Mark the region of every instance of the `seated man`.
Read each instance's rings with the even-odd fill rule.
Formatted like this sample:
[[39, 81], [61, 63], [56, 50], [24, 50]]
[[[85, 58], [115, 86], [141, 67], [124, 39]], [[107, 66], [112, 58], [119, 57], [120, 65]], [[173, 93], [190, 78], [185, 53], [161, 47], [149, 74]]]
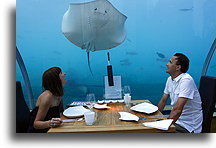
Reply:
[[170, 97], [171, 101], [172, 109], [170, 114], [168, 118], [173, 119], [173, 122], [176, 127], [176, 132], [186, 132], [192, 133], [192, 132], [196, 133], [200, 133], [202, 129], [203, 114], [202, 113], [201, 100], [200, 95], [192, 77], [187, 73], [186, 73], [189, 67], [189, 59], [184, 55], [180, 53], [176, 53], [170, 60], [166, 65], [168, 69], [165, 71], [171, 76], [169, 77], [168, 77], [164, 91], [164, 94], [158, 104], [158, 107], [161, 112], [164, 108], [169, 97]]

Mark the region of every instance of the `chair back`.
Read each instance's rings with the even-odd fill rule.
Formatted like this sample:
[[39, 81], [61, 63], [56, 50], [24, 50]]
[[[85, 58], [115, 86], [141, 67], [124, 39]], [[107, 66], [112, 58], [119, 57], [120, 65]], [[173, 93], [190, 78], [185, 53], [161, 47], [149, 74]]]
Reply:
[[203, 115], [202, 132], [203, 133], [209, 133], [211, 128], [211, 123], [213, 116], [215, 105], [215, 97], [216, 89], [215, 91], [216, 83], [216, 77], [206, 76], [202, 76], [200, 80], [200, 85], [199, 90], [202, 102]]
[[16, 83], [16, 133], [23, 133], [27, 132], [29, 124], [30, 112], [25, 100], [24, 97], [22, 89], [21, 84], [18, 80]]

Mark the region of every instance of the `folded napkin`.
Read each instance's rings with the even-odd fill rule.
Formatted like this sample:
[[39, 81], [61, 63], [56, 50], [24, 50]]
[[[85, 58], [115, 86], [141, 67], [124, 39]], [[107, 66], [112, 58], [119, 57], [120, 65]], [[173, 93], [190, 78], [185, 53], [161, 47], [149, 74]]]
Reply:
[[172, 123], [173, 119], [167, 119], [158, 121], [150, 122], [146, 122], [142, 124], [145, 126], [155, 128], [162, 130], [168, 130], [170, 126]]
[[119, 112], [119, 113], [121, 117], [119, 118], [120, 120], [133, 121], [138, 121], [139, 119], [139, 117], [133, 114], [126, 112]]
[[99, 109], [103, 109], [112, 108], [106, 105], [108, 104], [98, 105], [100, 104], [96, 104], [95, 103], [94, 108]]

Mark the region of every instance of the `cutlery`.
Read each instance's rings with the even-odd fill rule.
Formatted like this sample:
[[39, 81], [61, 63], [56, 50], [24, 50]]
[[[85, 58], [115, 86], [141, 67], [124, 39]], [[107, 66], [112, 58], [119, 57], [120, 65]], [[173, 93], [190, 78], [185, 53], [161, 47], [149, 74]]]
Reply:
[[78, 119], [72, 119], [62, 120], [63, 123], [72, 122], [78, 121], [82, 121], [83, 119], [84, 118], [80, 118]]
[[162, 118], [166, 118], [163, 116], [149, 116], [147, 117], [139, 117], [139, 119], [151, 119]]

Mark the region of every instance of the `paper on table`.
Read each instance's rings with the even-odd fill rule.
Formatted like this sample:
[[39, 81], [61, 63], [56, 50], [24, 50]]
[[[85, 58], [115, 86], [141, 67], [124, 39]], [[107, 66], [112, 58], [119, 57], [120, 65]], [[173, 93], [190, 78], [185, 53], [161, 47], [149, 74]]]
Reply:
[[146, 122], [142, 124], [145, 126], [155, 128], [162, 130], [168, 130], [170, 126], [172, 123], [173, 119], [167, 119], [158, 121], [150, 122]]
[[120, 120], [133, 121], [138, 121], [139, 119], [139, 117], [135, 115], [128, 112], [119, 112], [119, 113], [121, 117], [119, 118]]
[[134, 106], [130, 108], [131, 110], [139, 112], [147, 113], [148, 114], [156, 112], [158, 109], [158, 107], [152, 104], [145, 102], [143, 103], [141, 103]]
[[106, 105], [108, 104], [98, 105], [100, 104], [96, 104], [95, 103], [94, 108], [99, 109], [103, 109], [112, 108]]

